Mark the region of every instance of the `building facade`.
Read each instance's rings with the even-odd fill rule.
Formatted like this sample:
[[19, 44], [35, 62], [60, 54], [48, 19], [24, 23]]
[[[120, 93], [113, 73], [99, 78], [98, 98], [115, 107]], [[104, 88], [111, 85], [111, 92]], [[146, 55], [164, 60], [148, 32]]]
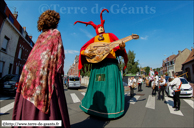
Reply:
[[162, 71], [164, 75], [167, 74], [170, 76], [173, 76], [174, 72], [174, 58], [177, 56], [173, 54], [174, 55], [172, 55], [168, 57], [164, 60], [163, 61], [162, 67]]
[[175, 67], [174, 68], [175, 72], [177, 72], [181, 75], [183, 73], [182, 70], [182, 65], [186, 60], [190, 54], [192, 52], [190, 50], [186, 48], [187, 49], [185, 49], [182, 51], [178, 51], [178, 53], [175, 59]]
[[189, 56], [186, 60], [182, 65], [183, 74], [184, 73], [188, 72], [187, 73], [187, 76], [185, 73], [184, 77], [189, 81], [194, 83], [194, 49], [190, 49], [192, 50]]
[[1, 74], [0, 78], [1, 77], [7, 74], [12, 74], [13, 67], [15, 54], [17, 45], [18, 43], [19, 35], [15, 28], [14, 27], [9, 20], [9, 19], [6, 18], [4, 23], [2, 27], [2, 30], [0, 34], [0, 62]]
[[77, 54], [74, 60], [74, 63], [71, 65], [69, 70], [68, 71], [67, 75], [70, 76], [70, 75], [74, 76], [78, 76], [79, 75], [78, 64], [79, 60], [79, 56]]
[[4, 0], [1, 0], [0, 3], [1, 8], [0, 9], [0, 23], [1, 27], [0, 32], [0, 78], [8, 74], [20, 74], [22, 69], [22, 67], [25, 63], [30, 52], [33, 47], [34, 43], [33, 42], [29, 37], [28, 35], [21, 26], [17, 20], [17, 17], [18, 15], [15, 11], [13, 15], [12, 13], [7, 6]]
[[163, 74], [168, 74], [169, 76], [173, 76], [175, 72], [179, 73], [180, 76], [183, 72], [182, 71], [182, 64], [184, 63], [191, 52], [190, 50], [186, 48], [187, 49], [185, 49], [182, 51], [179, 50], [177, 55], [174, 55], [174, 54], [166, 58], [166, 60], [164, 60], [162, 66], [162, 70]]

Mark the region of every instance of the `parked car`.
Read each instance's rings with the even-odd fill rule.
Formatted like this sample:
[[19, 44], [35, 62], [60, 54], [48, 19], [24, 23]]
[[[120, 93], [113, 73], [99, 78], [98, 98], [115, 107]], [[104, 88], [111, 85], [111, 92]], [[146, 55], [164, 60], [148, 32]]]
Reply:
[[80, 88], [81, 86], [81, 84], [80, 77], [76, 76], [67, 76], [67, 80], [66, 84], [67, 88]]
[[[180, 97], [192, 97], [193, 95], [193, 89], [188, 81], [183, 77], [179, 77], [182, 83], [181, 87], [180, 90], [181, 88]], [[167, 85], [166, 87], [166, 91], [169, 97], [170, 95], [172, 97], [173, 96], [172, 92], [173, 94], [173, 91], [171, 87]]]
[[0, 79], [0, 89], [2, 92], [11, 93], [16, 93], [16, 91], [18, 84], [20, 76], [21, 75], [17, 75], [10, 74], [6, 75]]

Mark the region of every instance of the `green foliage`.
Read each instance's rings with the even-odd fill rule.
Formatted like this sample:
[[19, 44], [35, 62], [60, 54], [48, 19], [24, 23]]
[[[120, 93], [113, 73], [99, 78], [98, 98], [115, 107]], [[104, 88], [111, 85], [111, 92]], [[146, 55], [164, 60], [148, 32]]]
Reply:
[[[130, 51], [129, 49], [127, 56], [128, 56], [128, 60], [127, 67], [124, 73], [123, 74], [124, 77], [125, 75], [130, 73], [135, 74], [138, 72], [139, 72], [139, 68], [138, 65], [139, 65], [138, 61], [135, 61], [135, 55], [134, 51]], [[92, 67], [92, 64], [84, 64], [84, 70], [80, 70], [82, 71], [80, 72], [82, 76], [90, 76], [90, 72]], [[124, 66], [125, 66], [123, 57], [117, 57], [118, 61], [118, 66], [120, 70], [122, 70]]]
[[149, 75], [150, 67], [148, 65], [145, 69], [146, 74]]
[[88, 76], [89, 77], [90, 76], [90, 72], [92, 67], [92, 64], [84, 64], [84, 68], [80, 70], [82, 71], [80, 72], [81, 76]]
[[126, 71], [127, 73], [131, 73], [136, 74], [139, 70], [138, 64], [139, 65], [138, 61], [135, 61], [135, 55], [134, 51], [130, 51], [129, 49], [127, 56], [128, 56], [128, 61]]

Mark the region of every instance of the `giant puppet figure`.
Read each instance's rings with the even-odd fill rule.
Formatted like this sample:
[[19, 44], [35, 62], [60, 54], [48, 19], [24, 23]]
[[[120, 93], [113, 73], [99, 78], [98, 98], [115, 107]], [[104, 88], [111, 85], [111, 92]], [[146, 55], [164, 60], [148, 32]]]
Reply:
[[[91, 21], [87, 22], [77, 21], [73, 24], [79, 23], [83, 23], [87, 25], [92, 25], [95, 30], [97, 35], [91, 39], [84, 45], [82, 47], [80, 51], [79, 62], [79, 70], [83, 69], [83, 64], [89, 62], [93, 63], [92, 68], [90, 73], [90, 77], [88, 87], [85, 95], [81, 103], [80, 108], [85, 112], [91, 115], [93, 115], [105, 118], [116, 118], [124, 114], [124, 89], [120, 69], [119, 71], [117, 56], [123, 56], [125, 62], [125, 66], [124, 69], [126, 68], [127, 62], [128, 61], [127, 54], [125, 49], [125, 45], [123, 42], [116, 47], [115, 47], [111, 50], [107, 47], [107, 49], [98, 49], [97, 52], [99, 53], [96, 57], [96, 58], [91, 61], [88, 60], [92, 58], [95, 56], [91, 49], [93, 48], [102, 47], [106, 45], [106, 46], [119, 39], [114, 34], [110, 33], [105, 33], [104, 26], [104, 22], [106, 21], [102, 19], [102, 14], [105, 10], [109, 12], [107, 9], [103, 9], [101, 12], [100, 16], [101, 20], [101, 24], [97, 25], [96, 25]], [[101, 61], [97, 61], [101, 56], [101, 59], [103, 55], [106, 50], [108, 51], [108, 55]], [[97, 44], [97, 46], [90, 46], [93, 44]]]

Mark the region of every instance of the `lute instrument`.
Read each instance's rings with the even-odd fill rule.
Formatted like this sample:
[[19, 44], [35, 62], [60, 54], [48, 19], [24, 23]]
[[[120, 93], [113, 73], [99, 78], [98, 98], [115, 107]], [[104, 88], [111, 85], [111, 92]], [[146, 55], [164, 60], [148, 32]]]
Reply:
[[156, 85], [155, 81], [152, 82], [154, 82], [152, 88], [153, 89], [155, 89]]
[[126, 37], [110, 43], [111, 42], [95, 42], [89, 45], [84, 52], [85, 53], [93, 55], [92, 57], [87, 57], [86, 55], [86, 60], [91, 63], [96, 63], [100, 62], [106, 58], [109, 53], [110, 53], [112, 49], [118, 46], [119, 46], [119, 44], [125, 43], [133, 39], [139, 39], [139, 36], [137, 34], [133, 34], [131, 35]]
[[[162, 86], [166, 87], [167, 85], [167, 83], [166, 83]], [[164, 82], [162, 81], [164, 80], [159, 80], [160, 83]]]

